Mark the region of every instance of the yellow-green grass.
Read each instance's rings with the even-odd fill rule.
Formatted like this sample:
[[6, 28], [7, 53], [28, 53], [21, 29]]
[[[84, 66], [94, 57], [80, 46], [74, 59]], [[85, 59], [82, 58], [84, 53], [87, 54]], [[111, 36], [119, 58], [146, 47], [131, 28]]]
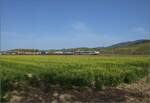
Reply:
[[150, 58], [146, 56], [92, 56], [73, 56], [75, 55], [69, 56], [18, 56], [14, 55], [14, 56], [1, 55], [0, 58], [0, 69], [1, 89], [2, 89], [4, 93], [8, 90], [12, 89], [14, 84], [12, 83], [20, 83], [24, 82], [27, 86], [31, 86], [35, 84], [36, 84], [37, 88], [39, 84], [51, 85], [52, 84], [59, 84], [62, 86], [77, 86], [81, 87], [83, 86], [87, 86], [92, 88], [101, 89], [105, 86], [115, 86], [121, 83], [131, 83], [147, 75], [148, 75], [148, 70]]

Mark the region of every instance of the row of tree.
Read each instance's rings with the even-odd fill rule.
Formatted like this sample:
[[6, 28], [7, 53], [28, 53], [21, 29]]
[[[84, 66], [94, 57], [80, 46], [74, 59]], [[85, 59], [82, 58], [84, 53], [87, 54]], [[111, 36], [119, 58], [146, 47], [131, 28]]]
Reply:
[[42, 50], [36, 49], [13, 49], [10, 51], [21, 52], [40, 52]]

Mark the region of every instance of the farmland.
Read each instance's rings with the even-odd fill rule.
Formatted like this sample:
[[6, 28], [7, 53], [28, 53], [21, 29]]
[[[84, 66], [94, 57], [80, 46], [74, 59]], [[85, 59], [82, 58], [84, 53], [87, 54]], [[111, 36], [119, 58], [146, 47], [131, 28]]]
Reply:
[[149, 57], [145, 56], [118, 56], [84, 56], [31, 56], [19, 56], [15, 55], [13, 56], [5, 55], [1, 55], [0, 58], [0, 66], [1, 92], [3, 97], [7, 92], [8, 91], [14, 90], [16, 83], [19, 89], [19, 84], [24, 84], [22, 85], [37, 87], [41, 87], [42, 83], [47, 89], [52, 85], [60, 84], [63, 87], [72, 88], [73, 86], [82, 87], [87, 87], [92, 88], [99, 91], [99, 90], [103, 90], [103, 88], [110, 86], [114, 87], [122, 83], [132, 83], [148, 75], [149, 59], [150, 61]]

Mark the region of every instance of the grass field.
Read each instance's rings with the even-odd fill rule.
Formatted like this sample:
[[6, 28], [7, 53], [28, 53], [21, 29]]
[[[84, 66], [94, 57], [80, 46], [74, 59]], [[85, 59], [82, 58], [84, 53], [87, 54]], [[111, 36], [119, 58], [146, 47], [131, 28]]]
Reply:
[[4, 95], [7, 91], [11, 90], [16, 83], [24, 83], [24, 85], [29, 86], [39, 86], [44, 83], [46, 87], [52, 84], [59, 84], [62, 86], [68, 86], [66, 87], [77, 86], [82, 87], [86, 86], [100, 90], [104, 88], [102, 87], [109, 86], [115, 86], [121, 83], [131, 83], [147, 75], [148, 75], [148, 69], [150, 58], [146, 56], [11, 56], [1, 55], [0, 58], [0, 73], [1, 85], [2, 95]]

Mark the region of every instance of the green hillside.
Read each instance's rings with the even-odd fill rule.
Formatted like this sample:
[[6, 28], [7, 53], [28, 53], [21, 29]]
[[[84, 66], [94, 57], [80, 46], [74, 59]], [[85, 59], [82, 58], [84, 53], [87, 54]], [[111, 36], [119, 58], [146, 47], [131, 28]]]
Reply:
[[130, 42], [121, 43], [108, 47], [102, 49], [103, 53], [114, 54], [132, 54], [137, 55], [135, 54], [140, 54], [144, 55], [145, 54], [149, 54], [150, 52], [150, 40], [139, 40]]

